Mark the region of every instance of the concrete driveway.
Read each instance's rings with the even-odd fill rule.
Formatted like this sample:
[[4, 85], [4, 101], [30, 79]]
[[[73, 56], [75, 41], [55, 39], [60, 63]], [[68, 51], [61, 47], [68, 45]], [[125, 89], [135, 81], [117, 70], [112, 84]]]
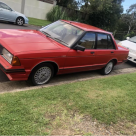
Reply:
[[[73, 74], [61, 75], [54, 77], [51, 82], [47, 85], [45, 86], [54, 85], [61, 84], [63, 83], [67, 83], [75, 81], [79, 80], [78, 81], [94, 78], [101, 77], [98, 71], [89, 71], [87, 72], [75, 73]], [[18, 91], [24, 89], [32, 89], [34, 88], [29, 85], [31, 84], [29, 84], [24, 81], [8, 81], [8, 79], [4, 73], [0, 70], [0, 93], [5, 92]], [[114, 69], [112, 73], [110, 74], [113, 75], [118, 74], [122, 72], [122, 71], [126, 71], [126, 69], [133, 69], [130, 71], [135, 71], [136, 65], [130, 62], [128, 62], [123, 64], [122, 64], [114, 67]], [[31, 26], [27, 25], [23, 26], [17, 26], [13, 24], [11, 24], [0, 22], [0, 29], [37, 29], [40, 27]]]

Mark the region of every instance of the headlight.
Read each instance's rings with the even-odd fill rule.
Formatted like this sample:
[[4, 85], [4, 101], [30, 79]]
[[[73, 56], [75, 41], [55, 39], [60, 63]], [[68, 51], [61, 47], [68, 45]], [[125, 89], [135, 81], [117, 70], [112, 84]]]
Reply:
[[8, 51], [7, 51], [4, 47], [2, 51], [2, 56], [11, 64], [12, 63], [13, 55]]

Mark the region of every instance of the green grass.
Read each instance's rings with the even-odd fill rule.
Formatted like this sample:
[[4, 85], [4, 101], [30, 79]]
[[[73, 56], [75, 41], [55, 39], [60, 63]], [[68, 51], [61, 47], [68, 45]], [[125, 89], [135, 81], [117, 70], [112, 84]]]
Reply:
[[38, 135], [55, 134], [55, 130], [59, 130], [57, 129], [63, 128], [63, 130], [67, 129], [75, 123], [78, 124], [81, 120], [75, 115], [79, 114], [81, 116], [88, 115], [94, 119], [96, 119], [100, 122], [107, 124], [113, 123], [117, 123], [117, 121], [127, 120], [131, 122], [136, 122], [136, 73], [131, 73], [133, 74], [128, 74], [105, 78], [85, 81], [45, 88], [23, 92], [9, 93], [0, 95], [0, 135]]
[[29, 24], [39, 26], [45, 26], [51, 23], [52, 23], [52, 22], [45, 20], [38, 19], [34, 18], [30, 18], [29, 16]]

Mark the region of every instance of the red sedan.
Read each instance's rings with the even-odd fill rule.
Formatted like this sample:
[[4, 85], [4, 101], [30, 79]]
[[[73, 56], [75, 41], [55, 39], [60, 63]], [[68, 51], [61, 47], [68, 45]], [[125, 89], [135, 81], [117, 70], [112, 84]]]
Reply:
[[101, 73], [105, 75], [109, 74], [112, 70], [114, 66], [123, 62], [127, 60], [128, 54], [128, 50], [122, 47], [118, 47], [111, 33], [95, 27], [89, 25], [70, 21], [60, 20], [53, 23], [39, 30], [8, 30], [0, 29], [0, 68], [7, 76], [11, 80], [29, 80], [35, 85], [41, 85], [47, 83], [54, 75], [58, 74], [62, 74], [75, 72], [92, 70], [101, 69]]

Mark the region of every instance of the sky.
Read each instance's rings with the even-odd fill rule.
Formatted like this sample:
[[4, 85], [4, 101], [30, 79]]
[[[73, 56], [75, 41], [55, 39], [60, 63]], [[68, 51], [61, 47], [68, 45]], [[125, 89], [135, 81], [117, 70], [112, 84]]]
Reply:
[[136, 0], [125, 0], [122, 4], [124, 8], [124, 14], [129, 7], [130, 6], [133, 4], [136, 4]]

